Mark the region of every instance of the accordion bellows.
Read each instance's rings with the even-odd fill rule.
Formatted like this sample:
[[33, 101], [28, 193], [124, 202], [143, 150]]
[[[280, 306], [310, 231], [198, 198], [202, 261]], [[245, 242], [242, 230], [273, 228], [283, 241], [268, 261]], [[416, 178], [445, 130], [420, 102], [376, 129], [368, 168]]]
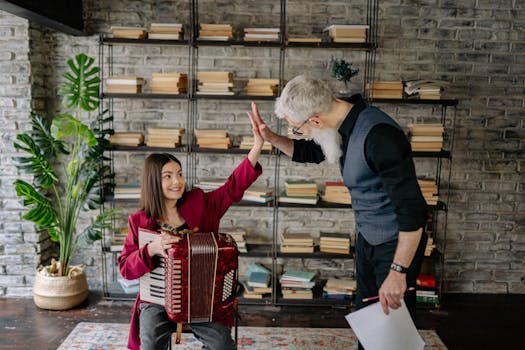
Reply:
[[[235, 298], [237, 286], [238, 252], [235, 242], [230, 235], [219, 233], [193, 233], [183, 235], [178, 243], [173, 245], [168, 251], [168, 257], [164, 262], [165, 269], [164, 274], [164, 306], [169, 318], [176, 323], [192, 323], [211, 322], [217, 319], [226, 319], [233, 316], [233, 305]], [[141, 284], [141, 300], [142, 298], [143, 288]], [[145, 278], [144, 282], [149, 283]]]

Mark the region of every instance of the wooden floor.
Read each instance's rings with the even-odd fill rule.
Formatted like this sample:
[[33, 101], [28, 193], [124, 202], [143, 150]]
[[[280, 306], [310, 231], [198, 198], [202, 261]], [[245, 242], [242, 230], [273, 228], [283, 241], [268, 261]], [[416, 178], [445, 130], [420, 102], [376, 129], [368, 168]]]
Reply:
[[[415, 325], [420, 329], [435, 329], [448, 348], [453, 350], [470, 349], [525, 349], [525, 295], [490, 295], [450, 294], [443, 297], [441, 310], [420, 310]], [[12, 350], [23, 349], [56, 349], [78, 322], [104, 322], [125, 323], [129, 322], [131, 303], [102, 300], [100, 296], [92, 293], [87, 301], [81, 307], [67, 311], [47, 311], [36, 308], [31, 299], [0, 299], [0, 349]], [[277, 327], [281, 326], [296, 327], [348, 327], [343, 316], [349, 311], [329, 308], [280, 308], [240, 306], [241, 318], [240, 325]]]

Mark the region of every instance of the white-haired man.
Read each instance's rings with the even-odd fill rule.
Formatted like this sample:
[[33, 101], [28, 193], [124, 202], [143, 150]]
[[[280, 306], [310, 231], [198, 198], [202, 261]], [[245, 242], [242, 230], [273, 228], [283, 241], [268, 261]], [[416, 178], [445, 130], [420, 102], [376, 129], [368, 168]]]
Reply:
[[294, 134], [308, 136], [313, 140], [295, 140], [273, 133], [260, 117], [256, 104], [252, 102], [252, 111], [248, 112], [257, 125], [263, 137], [295, 161], [319, 163], [324, 160], [339, 164], [343, 179], [351, 194], [356, 226], [356, 251], [357, 309], [367, 305], [362, 299], [378, 295], [384, 312], [388, 315], [388, 308], [399, 308], [403, 297], [413, 318], [415, 314], [415, 291], [407, 291], [407, 288], [414, 287], [420, 270], [427, 238], [423, 231], [427, 218], [427, 206], [417, 182], [410, 144], [400, 126], [386, 114], [375, 107], [367, 106], [359, 94], [345, 100], [337, 98], [330, 87], [323, 81], [298, 75], [287, 83], [275, 105], [276, 116], [287, 120]]

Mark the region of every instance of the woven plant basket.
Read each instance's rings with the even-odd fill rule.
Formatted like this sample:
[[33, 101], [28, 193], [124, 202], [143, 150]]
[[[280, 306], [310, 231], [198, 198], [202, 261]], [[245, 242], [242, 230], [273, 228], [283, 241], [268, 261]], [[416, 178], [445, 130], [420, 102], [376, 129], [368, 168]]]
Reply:
[[88, 297], [88, 288], [86, 276], [83, 268], [77, 266], [70, 269], [68, 276], [47, 276], [37, 269], [35, 280], [33, 287], [33, 294], [35, 305], [42, 309], [57, 310], [67, 310], [79, 305]]

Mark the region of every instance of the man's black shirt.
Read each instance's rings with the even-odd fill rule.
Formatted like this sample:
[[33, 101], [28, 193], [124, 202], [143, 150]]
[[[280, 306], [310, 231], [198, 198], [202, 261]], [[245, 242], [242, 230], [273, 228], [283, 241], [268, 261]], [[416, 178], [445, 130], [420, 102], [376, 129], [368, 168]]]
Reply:
[[[371, 170], [380, 176], [384, 185], [385, 189], [396, 208], [400, 231], [414, 231], [425, 226], [427, 215], [427, 206], [417, 182], [410, 144], [402, 130], [387, 124], [378, 124], [371, 129], [365, 140], [365, 155], [367, 163]], [[348, 143], [358, 117], [362, 110], [367, 107], [361, 95], [353, 95], [346, 101], [354, 105], [353, 106], [338, 130], [342, 138], [343, 155], [340, 160], [341, 170], [344, 166]], [[294, 151], [292, 161], [304, 163], [308, 162], [321, 163], [325, 158], [320, 146], [311, 140], [294, 140]]]

